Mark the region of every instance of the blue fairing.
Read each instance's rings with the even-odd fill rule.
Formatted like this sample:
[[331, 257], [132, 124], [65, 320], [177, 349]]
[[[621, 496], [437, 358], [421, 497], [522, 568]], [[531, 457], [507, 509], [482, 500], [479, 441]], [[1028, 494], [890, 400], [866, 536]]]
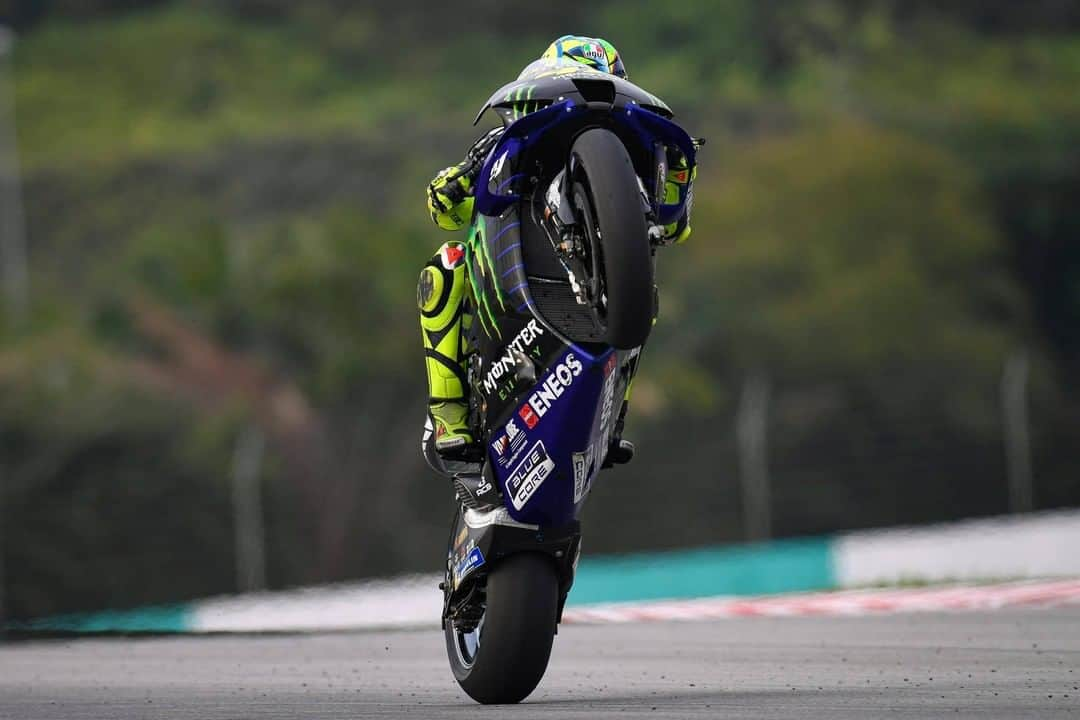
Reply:
[[513, 162], [521, 152], [535, 143], [543, 133], [563, 120], [565, 115], [572, 113], [575, 107], [574, 102], [567, 100], [526, 115], [509, 126], [487, 158], [479, 176], [475, 193], [475, 208], [479, 213], [490, 216], [496, 216], [521, 200], [521, 195], [501, 192], [501, 188], [491, 189], [493, 167], [500, 167], [507, 162]]
[[533, 389], [513, 413], [507, 423], [493, 432], [488, 448], [489, 458], [505, 498], [508, 511], [515, 520], [545, 526], [560, 526], [574, 519], [600, 468], [614, 422], [618, 372], [614, 349], [595, 357], [575, 346], [571, 346], [547, 370]]
[[[614, 113], [615, 121], [630, 128], [646, 147], [652, 147], [654, 142], [661, 142], [669, 146], [678, 147], [688, 159], [688, 167], [694, 167], [696, 162], [696, 151], [692, 138], [680, 127], [668, 119], [635, 105], [628, 105], [623, 112]], [[679, 200], [675, 203], [660, 203], [654, 207], [660, 224], [666, 225], [677, 221], [684, 213], [688, 197], [689, 183], [679, 184]]]
[[[595, 356], [562, 338], [565, 346], [545, 349], [538, 382], [510, 409], [495, 404], [493, 427], [487, 437], [488, 461], [509, 513], [516, 521], [547, 527], [562, 527], [575, 519], [605, 458], [622, 404], [633, 351], [606, 350]], [[561, 140], [593, 126], [610, 129], [625, 143], [647, 190], [651, 184], [654, 218], [665, 225], [676, 221], [686, 210], [688, 185], [681, 185], [677, 203], [662, 203], [663, 189], [655, 187], [658, 172], [645, 172], [663, 148], [678, 148], [693, 167], [697, 159], [693, 141], [681, 127], [629, 96], [618, 94], [608, 103], [581, 100], [580, 92], [577, 99], [559, 95], [549, 98], [552, 104], [529, 112], [509, 125], [485, 160], [475, 187], [475, 209], [480, 215], [500, 219], [506, 228], [518, 227], [518, 220], [506, 213], [523, 202], [514, 181], [534, 171], [536, 160], [530, 151], [558, 126]], [[502, 301], [497, 283], [509, 273], [516, 285], [501, 288], [504, 295], [514, 296], [520, 290], [526, 301], [516, 312], [532, 312], [552, 335], [558, 335], [529, 302], [520, 241], [502, 250], [485, 246], [496, 286], [492, 296]], [[495, 230], [489, 239], [485, 227], [484, 241], [498, 243], [505, 229]], [[542, 146], [537, 154], [550, 153], [552, 148]], [[505, 350], [499, 349], [490, 356], [502, 358]], [[565, 162], [571, 162], [569, 146]]]
[[[506, 191], [508, 183], [493, 183], [491, 179], [499, 174], [492, 169], [501, 170], [508, 162], [512, 168], [516, 158], [540, 139], [544, 133], [564, 122], [578, 119], [576, 115], [588, 111], [587, 107], [568, 99], [528, 114], [507, 127], [499, 142], [487, 158], [480, 174], [475, 192], [475, 208], [480, 214], [496, 217], [521, 200], [521, 195]], [[616, 125], [622, 126], [646, 148], [651, 148], [658, 142], [671, 147], [677, 147], [686, 157], [692, 168], [696, 162], [696, 152], [692, 139], [680, 126], [662, 116], [633, 103], [621, 107], [616, 106], [611, 109], [611, 117]], [[653, 208], [660, 223], [665, 225], [677, 221], [685, 210], [689, 185], [679, 185], [680, 196], [677, 202], [656, 204]], [[645, 178], [649, 184], [652, 178]]]

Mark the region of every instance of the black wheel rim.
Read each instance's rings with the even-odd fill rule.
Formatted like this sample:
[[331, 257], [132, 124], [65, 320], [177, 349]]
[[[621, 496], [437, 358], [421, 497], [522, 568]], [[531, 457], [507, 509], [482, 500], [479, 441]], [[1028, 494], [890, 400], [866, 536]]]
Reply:
[[482, 632], [486, 615], [486, 611], [481, 617], [474, 630], [465, 633], [455, 626], [454, 633], [455, 649], [460, 663], [467, 669], [472, 667], [478, 655], [482, 636]]
[[602, 268], [603, 262], [601, 244], [601, 231], [597, 225], [589, 194], [584, 185], [577, 183], [574, 188], [574, 201], [575, 207], [584, 225], [589, 246], [589, 255], [588, 259], [590, 275], [589, 279], [595, 303], [592, 307], [594, 318], [600, 330], [606, 330], [606, 288], [604, 288]]

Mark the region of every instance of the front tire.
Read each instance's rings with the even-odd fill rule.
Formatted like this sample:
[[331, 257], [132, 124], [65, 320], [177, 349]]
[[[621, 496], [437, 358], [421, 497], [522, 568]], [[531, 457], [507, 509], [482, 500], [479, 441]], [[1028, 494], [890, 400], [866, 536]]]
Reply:
[[538, 553], [519, 553], [504, 559], [488, 574], [486, 589], [486, 608], [480, 624], [474, 633], [464, 635], [455, 628], [452, 621], [446, 621], [445, 635], [448, 657], [455, 678], [464, 691], [476, 701], [485, 704], [517, 703], [529, 695], [539, 683], [547, 667], [557, 623], [559, 585], [555, 569], [549, 558]]

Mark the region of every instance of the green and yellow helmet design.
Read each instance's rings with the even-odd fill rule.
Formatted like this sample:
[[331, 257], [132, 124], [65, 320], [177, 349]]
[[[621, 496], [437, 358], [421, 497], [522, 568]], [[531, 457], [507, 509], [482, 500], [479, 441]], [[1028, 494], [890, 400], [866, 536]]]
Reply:
[[541, 57], [553, 59], [567, 57], [599, 71], [612, 74], [625, 79], [627, 75], [619, 53], [611, 43], [602, 39], [570, 35], [565, 35], [554, 41], [545, 51]]

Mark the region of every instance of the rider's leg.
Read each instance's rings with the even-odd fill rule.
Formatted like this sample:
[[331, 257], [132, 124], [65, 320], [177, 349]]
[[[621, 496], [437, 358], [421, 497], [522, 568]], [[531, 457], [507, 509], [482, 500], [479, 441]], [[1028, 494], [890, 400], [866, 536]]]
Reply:
[[[686, 158], [680, 151], [668, 151], [668, 170], [665, 185], [665, 203], [677, 203], [682, 189], [693, 183], [696, 176], [696, 167], [690, 168]], [[685, 242], [691, 234], [690, 219], [690, 212], [693, 201], [692, 188], [688, 188], [689, 194], [686, 210], [676, 222], [665, 226], [664, 235], [669, 241], [675, 244], [680, 244]]]
[[[635, 453], [635, 445], [622, 437], [626, 416], [630, 402], [633, 385], [641, 355], [640, 353], [632, 360], [631, 373], [624, 396], [620, 413], [616, 423], [603, 467], [607, 468], [616, 465], [629, 463], [633, 458]], [[659, 303], [659, 298], [657, 290], [654, 285], [654, 296], [652, 325], [655, 326], [658, 317]]]
[[620, 413], [615, 426], [603, 467], [607, 468], [612, 466], [629, 463], [633, 459], [635, 452], [635, 447], [634, 443], [622, 437], [632, 389], [637, 367], [637, 360], [635, 359], [631, 377], [626, 389]]
[[467, 376], [465, 368], [464, 333], [471, 319], [467, 311], [466, 293], [467, 287], [464, 258], [464, 246], [457, 242], [450, 242], [443, 245], [421, 271], [418, 286], [418, 300], [429, 391], [429, 412], [434, 429], [435, 448], [440, 452], [461, 450], [474, 440], [468, 427]]

